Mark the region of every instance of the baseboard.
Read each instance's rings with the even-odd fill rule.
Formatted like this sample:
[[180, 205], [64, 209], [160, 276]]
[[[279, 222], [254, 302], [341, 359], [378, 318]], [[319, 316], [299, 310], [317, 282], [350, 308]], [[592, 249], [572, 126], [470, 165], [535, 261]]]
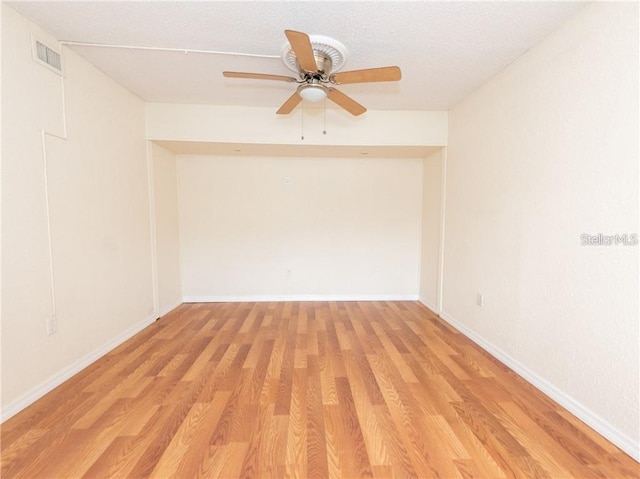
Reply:
[[271, 302], [294, 301], [300, 302], [315, 301], [418, 301], [418, 295], [403, 295], [399, 294], [397, 295], [244, 295], [200, 296], [186, 296], [182, 299], [185, 303], [210, 302]]
[[157, 319], [154, 314], [148, 318], [140, 322], [123, 332], [101, 347], [68, 366], [47, 380], [7, 406], [0, 411], [0, 422], [3, 422], [21, 411], [69, 379], [73, 376], [93, 363], [138, 333], [151, 324]]
[[164, 316], [175, 309], [179, 306], [184, 302], [182, 298], [177, 301], [169, 306], [164, 308], [159, 311], [158, 316], [158, 317], [162, 317]]
[[421, 303], [438, 316], [439, 312], [437, 306], [424, 298], [418, 298], [418, 301]]
[[613, 426], [608, 422], [552, 384], [494, 345], [484, 339], [475, 332], [462, 324], [444, 311], [439, 315], [442, 319], [479, 346], [518, 374], [531, 384], [611, 442], [640, 463], [640, 445]]

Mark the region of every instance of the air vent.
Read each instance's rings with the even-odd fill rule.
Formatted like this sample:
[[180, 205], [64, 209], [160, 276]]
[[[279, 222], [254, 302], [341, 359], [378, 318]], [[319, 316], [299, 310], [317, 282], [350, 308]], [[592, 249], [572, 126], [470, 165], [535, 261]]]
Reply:
[[60, 75], [63, 73], [62, 64], [62, 58], [60, 53], [39, 39], [35, 38], [32, 39], [33, 49], [33, 60]]

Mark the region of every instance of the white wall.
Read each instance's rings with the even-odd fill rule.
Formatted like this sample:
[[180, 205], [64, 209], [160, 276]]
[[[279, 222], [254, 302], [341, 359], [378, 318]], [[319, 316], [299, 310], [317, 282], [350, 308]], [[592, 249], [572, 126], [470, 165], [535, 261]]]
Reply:
[[341, 109], [326, 108], [326, 135], [325, 122], [322, 109], [304, 109], [304, 128], [301, 128], [303, 111], [301, 107], [290, 115], [276, 115], [273, 108], [206, 105], [195, 105], [148, 103], [145, 108], [148, 139], [211, 142], [246, 143], [250, 144], [319, 145], [414, 146], [444, 146], [447, 140], [447, 111], [368, 111], [365, 115], [354, 117]]
[[[0, 114], [0, 213], [2, 210], [3, 195], [2, 190], [2, 173], [3, 167], [2, 165], [4, 148], [3, 150], [2, 138], [3, 134], [2, 125], [3, 121], [2, 114]], [[2, 294], [0, 294], [0, 348], [2, 344]], [[2, 39], [1, 30], [0, 31], [0, 72], [1, 70], [3, 53], [2, 52], [2, 47], [3, 43]], [[3, 105], [2, 76], [0, 73], [0, 105]], [[0, 265], [3, 264], [2, 255], [2, 241], [0, 240]], [[0, 214], [0, 239], [2, 238], [2, 214]], [[0, 292], [3, 291], [1, 267], [0, 269]], [[2, 360], [2, 355], [0, 350], [0, 380], [1, 382]], [[0, 25], [2, 25], [3, 10], [0, 6]], [[0, 410], [2, 409], [1, 402], [1, 387], [0, 390]]]
[[176, 156], [166, 149], [151, 143], [151, 148], [154, 191], [155, 229], [159, 315], [162, 316], [173, 309], [182, 302], [179, 242], [179, 231], [177, 193], [177, 179]]
[[419, 277], [422, 164], [421, 159], [327, 159], [208, 157], [180, 156], [178, 160], [178, 177], [181, 263], [183, 295], [187, 301], [290, 298], [294, 299], [333, 298], [417, 298]]
[[422, 223], [421, 255], [420, 292], [419, 297], [421, 302], [428, 306], [433, 312], [440, 313], [440, 292], [441, 260], [441, 242], [443, 177], [444, 161], [444, 149], [430, 154], [423, 160]]
[[[149, 209], [143, 103], [68, 50], [63, 53], [66, 66], [64, 90], [62, 78], [31, 60], [30, 33], [37, 28], [3, 3], [2, 7], [2, 185], [2, 413], [4, 418], [16, 412], [153, 319]], [[52, 290], [55, 294], [57, 334], [46, 336], [46, 320], [52, 316]], [[45, 134], [46, 176], [43, 161], [42, 130], [61, 136], [65, 136], [64, 107], [66, 111], [66, 141]], [[47, 209], [50, 213], [51, 239], [49, 244]], [[53, 290], [50, 266], [50, 258], [53, 262]]]
[[[556, 32], [455, 107], [450, 113], [446, 192], [445, 263], [443, 315], [632, 454], [638, 457], [639, 427], [639, 371], [638, 246], [581, 246], [582, 233], [638, 233], [638, 3], [596, 3], [585, 8]], [[485, 306], [476, 306], [476, 293], [484, 293]]]

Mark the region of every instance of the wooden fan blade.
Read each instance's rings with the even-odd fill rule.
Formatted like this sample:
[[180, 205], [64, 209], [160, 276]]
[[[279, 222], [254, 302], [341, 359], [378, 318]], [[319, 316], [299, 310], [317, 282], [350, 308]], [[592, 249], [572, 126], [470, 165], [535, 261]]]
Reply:
[[397, 81], [401, 79], [401, 71], [399, 67], [395, 66], [375, 68], [335, 73], [331, 78], [336, 84], [363, 83], [372, 82]]
[[316, 72], [318, 69], [309, 36], [305, 33], [289, 30], [285, 30], [285, 33], [293, 51], [295, 53], [296, 59], [300, 67], [306, 71], [311, 72]]
[[290, 97], [289, 97], [276, 113], [279, 114], [287, 114], [291, 112], [300, 102], [302, 98], [297, 91]]
[[333, 88], [329, 88], [328, 98], [332, 101], [340, 106], [346, 110], [353, 115], [357, 116], [365, 112], [367, 109], [340, 91]]
[[295, 82], [297, 78], [291, 77], [278, 75], [264, 74], [254, 73], [236, 72], [224, 71], [223, 76], [231, 78], [259, 79], [266, 80], [273, 80], [289, 82]]

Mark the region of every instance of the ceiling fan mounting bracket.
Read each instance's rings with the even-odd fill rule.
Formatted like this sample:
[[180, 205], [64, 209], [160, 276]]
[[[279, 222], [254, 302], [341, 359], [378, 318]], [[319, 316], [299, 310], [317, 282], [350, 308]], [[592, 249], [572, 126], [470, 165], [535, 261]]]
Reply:
[[[341, 69], [345, 65], [347, 52], [345, 46], [340, 42], [329, 37], [318, 35], [309, 35], [309, 37], [319, 71], [325, 72], [328, 80], [328, 75]], [[296, 59], [296, 56], [288, 42], [282, 48], [281, 58], [286, 67], [298, 74], [301, 70]]]

